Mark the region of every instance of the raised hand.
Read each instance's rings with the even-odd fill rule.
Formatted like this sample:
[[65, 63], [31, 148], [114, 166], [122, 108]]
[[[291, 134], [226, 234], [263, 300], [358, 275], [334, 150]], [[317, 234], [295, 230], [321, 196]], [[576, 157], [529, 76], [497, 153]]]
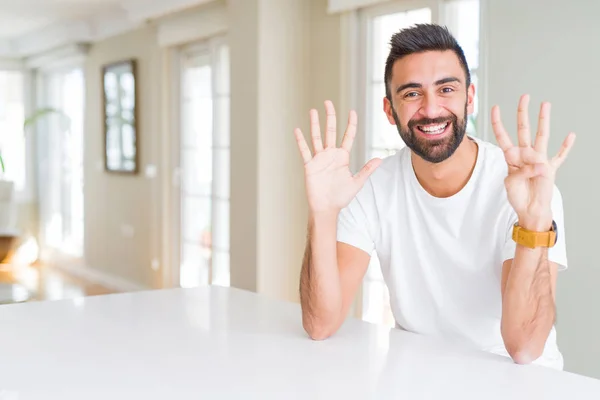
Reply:
[[523, 95], [520, 99], [518, 109], [518, 146], [514, 146], [501, 121], [499, 106], [492, 107], [492, 124], [497, 142], [504, 152], [505, 158], [508, 165], [508, 175], [505, 181], [508, 199], [519, 218], [519, 225], [526, 229], [536, 231], [545, 231], [549, 229], [552, 222], [551, 203], [556, 172], [566, 158], [575, 141], [575, 134], [571, 133], [566, 137], [558, 154], [550, 160], [547, 155], [547, 150], [550, 131], [550, 103], [542, 103], [538, 121], [537, 134], [532, 145], [528, 115], [529, 95]]
[[334, 106], [330, 101], [325, 101], [326, 115], [326, 125], [325, 144], [323, 145], [321, 134], [318, 112], [314, 109], [310, 111], [311, 134], [314, 153], [312, 155], [300, 129], [296, 128], [294, 132], [300, 152], [304, 162], [307, 195], [310, 212], [318, 214], [327, 213], [336, 214], [350, 203], [369, 177], [381, 163], [380, 159], [374, 159], [368, 162], [356, 175], [352, 174], [349, 168], [350, 153], [356, 133], [357, 123], [357, 116], [354, 110], [350, 112], [347, 129], [344, 135], [341, 147], [336, 147], [336, 118]]

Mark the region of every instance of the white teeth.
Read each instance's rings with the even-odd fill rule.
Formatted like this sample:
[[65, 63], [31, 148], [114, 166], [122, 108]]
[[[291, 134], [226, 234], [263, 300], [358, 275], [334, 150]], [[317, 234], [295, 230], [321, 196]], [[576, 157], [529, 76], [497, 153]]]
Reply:
[[424, 127], [420, 127], [420, 130], [427, 133], [438, 134], [442, 132], [446, 128], [447, 124], [448, 123], [444, 123], [444, 124], [429, 126]]

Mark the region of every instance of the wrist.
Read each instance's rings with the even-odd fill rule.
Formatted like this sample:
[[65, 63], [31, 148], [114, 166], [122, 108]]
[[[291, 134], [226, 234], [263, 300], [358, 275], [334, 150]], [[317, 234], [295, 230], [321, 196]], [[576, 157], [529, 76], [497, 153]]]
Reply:
[[337, 222], [339, 211], [332, 210], [324, 211], [317, 211], [309, 210], [309, 215], [308, 219], [310, 224], [313, 225], [316, 223], [329, 222]]
[[518, 225], [524, 229], [529, 231], [536, 232], [545, 232], [549, 231], [552, 227], [552, 222], [553, 220], [551, 212], [545, 212], [535, 216], [527, 215], [522, 216], [518, 216]]

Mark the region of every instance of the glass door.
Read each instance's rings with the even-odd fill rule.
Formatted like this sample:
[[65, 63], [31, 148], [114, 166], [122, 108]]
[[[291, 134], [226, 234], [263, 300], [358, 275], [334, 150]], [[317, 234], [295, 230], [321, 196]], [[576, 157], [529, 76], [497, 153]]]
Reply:
[[84, 226], [83, 193], [83, 129], [84, 107], [84, 77], [82, 69], [77, 68], [67, 71], [45, 73], [41, 75], [41, 88], [39, 110], [53, 110], [49, 113], [40, 113], [36, 125], [42, 134], [38, 136], [40, 143], [40, 217], [44, 246], [54, 249], [71, 256], [83, 257]]
[[187, 48], [182, 52], [181, 67], [181, 109], [179, 165], [180, 235], [179, 283], [181, 287], [191, 287], [212, 284], [229, 286], [229, 96], [228, 49], [222, 40], [214, 40]]

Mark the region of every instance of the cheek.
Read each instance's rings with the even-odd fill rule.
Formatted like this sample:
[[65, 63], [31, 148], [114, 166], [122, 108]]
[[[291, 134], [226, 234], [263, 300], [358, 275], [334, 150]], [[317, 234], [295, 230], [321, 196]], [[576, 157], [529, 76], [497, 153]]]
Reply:
[[416, 102], [410, 102], [404, 103], [399, 105], [399, 106], [396, 110], [397, 115], [403, 126], [407, 126], [409, 121], [412, 119], [419, 119], [418, 114], [420, 107]]
[[445, 99], [440, 105], [451, 113], [455, 115], [460, 118], [464, 117], [465, 105], [465, 98], [454, 98], [452, 99]]

